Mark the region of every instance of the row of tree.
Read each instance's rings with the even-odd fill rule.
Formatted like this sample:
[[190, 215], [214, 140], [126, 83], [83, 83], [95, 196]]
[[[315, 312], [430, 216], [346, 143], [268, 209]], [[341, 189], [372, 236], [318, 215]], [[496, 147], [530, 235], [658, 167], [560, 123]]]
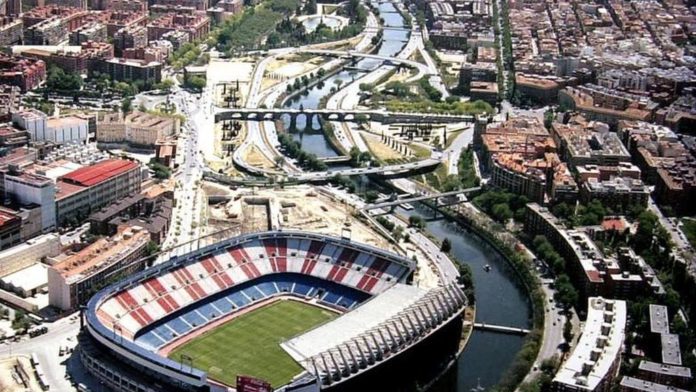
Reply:
[[301, 147], [300, 143], [294, 140], [291, 136], [286, 133], [279, 133], [278, 136], [279, 141], [286, 154], [290, 157], [296, 159], [299, 165], [306, 169], [313, 171], [323, 171], [327, 169], [327, 164], [317, 158], [315, 154], [304, 151]]

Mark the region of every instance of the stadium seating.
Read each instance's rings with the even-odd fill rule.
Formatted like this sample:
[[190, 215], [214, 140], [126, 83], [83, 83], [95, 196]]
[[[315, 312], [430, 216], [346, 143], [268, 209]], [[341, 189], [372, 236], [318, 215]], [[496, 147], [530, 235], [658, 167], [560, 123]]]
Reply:
[[[233, 246], [187, 264], [174, 267], [158, 276], [151, 278], [113, 296], [101, 304], [98, 315], [106, 325], [117, 326], [123, 335], [131, 338], [143, 328], [148, 327], [154, 337], [143, 338], [143, 342], [149, 339], [154, 344], [159, 340], [168, 341], [150, 328], [158, 320], [169, 319], [172, 314], [190, 324], [207, 323], [205, 314], [211, 314], [215, 310], [225, 314], [263, 298], [283, 292], [312, 297], [319, 295], [317, 299], [333, 306], [349, 308], [357, 304], [356, 290], [369, 296], [382, 292], [398, 281], [405, 279], [410, 272], [408, 267], [334, 241], [324, 241], [313, 239], [276, 237], [268, 239], [253, 239], [242, 244]], [[196, 313], [184, 317], [180, 312], [199, 302], [209, 305], [203, 311], [203, 315]], [[296, 280], [296, 276], [317, 278], [311, 285], [306, 281]], [[224, 302], [217, 296], [221, 293], [232, 293]], [[317, 281], [335, 283], [331, 288], [323, 287]], [[183, 326], [179, 324], [173, 332], [181, 333]], [[215, 298], [215, 305], [210, 304], [209, 298]], [[275, 276], [270, 280], [261, 280], [268, 276]], [[294, 273], [290, 279], [285, 273]]]
[[186, 308], [173, 312], [160, 320], [156, 321], [142, 329], [135, 338], [135, 342], [152, 349], [156, 349], [170, 342], [179, 336], [184, 335], [217, 319], [239, 311], [258, 302], [277, 295], [293, 295], [305, 298], [310, 297], [325, 305], [344, 310], [349, 310], [370, 297], [369, 294], [330, 281], [293, 273], [279, 273], [266, 275], [252, 281], [235, 286], [226, 291], [213, 295]]

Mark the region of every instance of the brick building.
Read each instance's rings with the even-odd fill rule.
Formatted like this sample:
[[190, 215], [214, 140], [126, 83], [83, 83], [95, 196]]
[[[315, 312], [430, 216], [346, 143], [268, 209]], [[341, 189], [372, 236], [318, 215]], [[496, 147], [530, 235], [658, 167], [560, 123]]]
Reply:
[[115, 55], [122, 56], [122, 54], [125, 49], [132, 48], [146, 47], [148, 43], [148, 31], [146, 27], [139, 25], [131, 25], [117, 31], [113, 38], [113, 40]]
[[11, 56], [0, 54], [0, 84], [4, 84], [16, 86], [24, 92], [34, 89], [46, 79], [46, 65], [44, 61], [25, 57]]
[[209, 32], [210, 26], [210, 20], [204, 15], [183, 15], [172, 13], [167, 13], [152, 21], [147, 25], [148, 29], [148, 40], [159, 40], [164, 35], [169, 32], [176, 31], [185, 31], [189, 36], [189, 40], [197, 40], [205, 38]]

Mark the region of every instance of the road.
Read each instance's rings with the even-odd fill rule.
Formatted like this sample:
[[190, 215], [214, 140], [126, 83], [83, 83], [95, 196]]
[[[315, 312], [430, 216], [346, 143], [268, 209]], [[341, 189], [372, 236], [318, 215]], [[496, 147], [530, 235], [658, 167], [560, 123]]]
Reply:
[[432, 69], [426, 65], [416, 61], [408, 60], [408, 56], [395, 56], [397, 57], [379, 55], [360, 52], [353, 50], [347, 51], [312, 49], [301, 49], [297, 52], [330, 56], [353, 57], [357, 57], [380, 60], [384, 62], [388, 62], [405, 65], [417, 69], [422, 75], [431, 75]]
[[[390, 65], [382, 64], [379, 68], [366, 74], [347, 85], [328, 98], [326, 105], [326, 109], [337, 110], [353, 110], [358, 106], [360, 97], [360, 84], [370, 84], [378, 81], [396, 68]], [[354, 145], [361, 151], [368, 151], [368, 147], [358, 134], [357, 124], [353, 123], [346, 123], [332, 122], [335, 130], [335, 134], [337, 139], [344, 149], [348, 152]], [[403, 59], [408, 59], [418, 47], [418, 38], [421, 34], [415, 34], [415, 27], [409, 36], [409, 40], [397, 55], [396, 58]], [[428, 68], [418, 67], [419, 72], [417, 76], [424, 72]]]
[[[495, 0], [498, 12], [498, 17], [496, 20], [498, 30], [500, 34], [498, 38], [498, 57], [502, 63], [504, 61], [503, 38], [503, 30], [501, 21], [502, 19], [502, 5], [500, 0]], [[506, 96], [506, 93], [509, 87], [508, 84], [509, 70], [507, 70], [503, 63], [503, 92], [502, 90], [503, 96]]]
[[446, 151], [448, 163], [448, 175], [458, 175], [458, 164], [462, 151], [472, 143], [473, 137], [473, 125], [470, 125], [461, 133], [455, 138]]
[[656, 215], [662, 225], [670, 235], [672, 241], [680, 252], [689, 252], [693, 253], [691, 246], [683, 232], [678, 227], [673, 220], [663, 214], [652, 197], [649, 197], [648, 209]]
[[[538, 260], [534, 268], [541, 282], [540, 286], [544, 294], [544, 326], [542, 343], [536, 358], [533, 368], [526, 376], [523, 382], [531, 382], [541, 373], [540, 366], [544, 360], [552, 358], [556, 355], [560, 360], [562, 353], [561, 346], [565, 341], [563, 336], [564, 326], [567, 318], [563, 309], [557, 305], [553, 299], [556, 293], [553, 285], [554, 279], [541, 276], [543, 271], [550, 269]], [[580, 333], [580, 321], [575, 311], [571, 309], [570, 314], [574, 337], [577, 338]], [[529, 258], [533, 260], [537, 260], [536, 256], [530, 250], [525, 248]]]
[[201, 213], [206, 204], [204, 196], [200, 191], [199, 184], [205, 165], [203, 153], [213, 154], [212, 138], [203, 131], [213, 128], [212, 99], [212, 87], [210, 83], [198, 97], [175, 86], [170, 99], [187, 119], [183, 125], [178, 150], [179, 166], [174, 176], [176, 182], [175, 195], [176, 204], [172, 212], [172, 224], [162, 245], [163, 249], [175, 248], [170, 252], [165, 252], [159, 256], [157, 262], [163, 262], [173, 255], [186, 253], [196, 248], [198, 243], [191, 241], [200, 237], [201, 223]]
[[[405, 233], [409, 233], [409, 242], [421, 251], [434, 265], [437, 270], [437, 274], [440, 283], [445, 283], [452, 282], [459, 276], [459, 272], [455, 263], [451, 260], [447, 254], [441, 251], [440, 247], [420, 231], [413, 228], [409, 228], [405, 222], [393, 215], [389, 214], [383, 216], [394, 224], [403, 228]], [[365, 201], [356, 195], [345, 192], [344, 190], [328, 186], [322, 187], [325, 192], [333, 194], [335, 198], [342, 202], [350, 205], [357, 210], [363, 209], [366, 205]]]
[[412, 171], [419, 169], [439, 165], [442, 161], [442, 155], [434, 152], [431, 157], [420, 161], [379, 167], [359, 168], [355, 168], [340, 170], [332, 170], [320, 172], [309, 172], [289, 175], [290, 179], [302, 182], [313, 181], [321, 181], [326, 180], [338, 175], [345, 176], [350, 176], [370, 174], [388, 174]]
[[25, 336], [18, 342], [5, 341], [0, 346], [0, 357], [5, 358], [15, 355], [36, 355], [50, 385], [50, 391], [65, 392], [76, 390], [72, 386], [70, 380], [66, 378], [68, 367], [72, 377], [76, 383], [84, 383], [97, 392], [99, 386], [98, 382], [86, 373], [78, 359], [77, 352], [68, 357], [59, 355], [60, 346], [74, 348], [76, 344], [76, 337], [79, 331], [79, 322], [75, 313], [52, 323], [43, 323], [48, 329], [48, 333], [34, 338], [29, 338]]
[[[280, 175], [284, 171], [297, 172], [301, 170], [287, 159], [280, 170], [271, 170], [255, 167], [247, 163], [244, 158], [248, 150], [253, 146], [257, 147], [263, 156], [271, 162], [275, 162], [275, 158], [282, 155], [278, 150], [279, 144], [275, 125], [271, 120], [262, 123], [254, 122], [247, 122], [247, 136], [234, 152], [232, 158], [235, 163], [250, 172], [265, 175]], [[270, 108], [274, 107], [277, 100], [286, 90], [287, 86], [304, 75], [299, 75], [262, 91], [262, 83], [266, 67], [279, 56], [313, 50], [319, 50], [324, 44], [310, 45], [295, 48], [281, 48], [268, 51], [268, 55], [256, 65], [252, 79], [250, 90], [245, 107], [249, 109], [258, 108], [262, 105]], [[378, 20], [373, 13], [369, 11], [365, 28], [360, 42], [355, 46], [354, 51], [359, 52], [369, 47], [372, 39], [376, 34], [375, 28], [379, 26]], [[342, 64], [342, 60], [336, 59], [320, 66], [324, 70], [329, 71]]]

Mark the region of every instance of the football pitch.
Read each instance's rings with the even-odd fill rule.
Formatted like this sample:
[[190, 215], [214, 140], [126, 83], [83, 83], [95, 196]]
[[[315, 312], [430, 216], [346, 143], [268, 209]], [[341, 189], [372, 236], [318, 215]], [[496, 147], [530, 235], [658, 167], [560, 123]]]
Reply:
[[209, 378], [235, 387], [237, 374], [261, 378], [271, 383], [274, 388], [285, 384], [303, 369], [278, 345], [283, 341], [310, 329], [337, 316], [332, 312], [312, 305], [290, 300], [284, 300], [273, 303], [240, 316], [182, 345], [169, 354], [169, 358], [180, 362], [182, 354], [192, 358], [193, 367], [207, 372]]

